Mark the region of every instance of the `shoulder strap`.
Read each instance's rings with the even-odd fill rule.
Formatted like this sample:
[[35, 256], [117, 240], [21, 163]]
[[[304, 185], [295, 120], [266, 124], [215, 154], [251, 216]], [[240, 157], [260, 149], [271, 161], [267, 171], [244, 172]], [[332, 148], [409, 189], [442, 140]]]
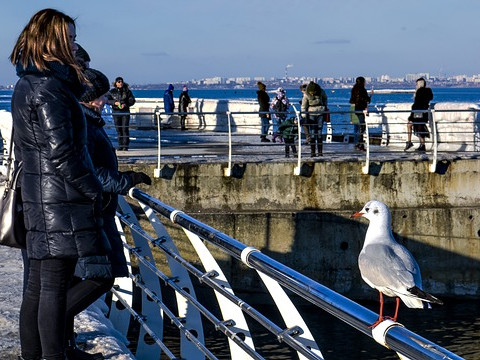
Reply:
[[11, 175], [11, 169], [13, 161], [13, 156], [12, 152], [13, 148], [13, 139], [14, 133], [13, 118], [12, 120], [12, 125], [11, 136], [10, 140], [8, 157], [7, 162], [7, 171], [6, 178], [7, 176], [7, 181], [10, 179]]

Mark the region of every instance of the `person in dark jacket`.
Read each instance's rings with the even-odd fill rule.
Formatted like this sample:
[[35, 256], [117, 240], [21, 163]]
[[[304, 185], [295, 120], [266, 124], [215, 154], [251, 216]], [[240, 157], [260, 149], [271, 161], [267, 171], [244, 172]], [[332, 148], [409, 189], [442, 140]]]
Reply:
[[270, 98], [266, 90], [266, 85], [258, 80], [257, 85], [259, 90], [257, 92], [257, 98], [259, 105], [259, 114], [261, 121], [261, 142], [271, 142], [267, 137], [270, 124], [270, 115], [269, 111], [270, 103]]
[[327, 96], [324, 90], [315, 82], [311, 81], [308, 85], [302, 99], [301, 108], [302, 118], [309, 121], [309, 132], [310, 138], [311, 156], [313, 157], [317, 156], [316, 147], [318, 151], [318, 156], [323, 156], [323, 144], [322, 135], [324, 119], [324, 111], [328, 110], [327, 105]]
[[186, 118], [187, 116], [188, 106], [191, 102], [191, 99], [188, 93], [188, 89], [187, 86], [183, 86], [182, 92], [181, 93], [179, 97], [179, 101], [178, 110], [181, 113], [183, 113], [180, 118], [181, 122], [181, 131], [186, 130], [185, 123]]
[[82, 73], [74, 58], [76, 29], [74, 19], [54, 9], [45, 9], [34, 14], [19, 36], [10, 56], [19, 77], [12, 96], [12, 114], [14, 131], [15, 157], [24, 164], [21, 179], [21, 193], [24, 207], [27, 253], [29, 260], [29, 276], [20, 311], [20, 336], [22, 359], [27, 360], [65, 360], [65, 341], [64, 336], [67, 288], [79, 257], [105, 255], [111, 250], [102, 226], [102, 186], [96, 175], [88, 152], [85, 119], [78, 100], [84, 90]]
[[[364, 141], [363, 137], [365, 132], [365, 113], [371, 100], [371, 96], [369, 96], [365, 87], [366, 81], [364, 77], [357, 77], [356, 82], [351, 91], [351, 96], [349, 101], [352, 106], [356, 116], [358, 120], [358, 124], [354, 124], [354, 136], [355, 148], [362, 151], [365, 151]], [[373, 89], [372, 92], [373, 95]]]
[[113, 87], [109, 92], [107, 96], [108, 98], [108, 104], [112, 106], [113, 117], [118, 138], [118, 146], [119, 150], [127, 151], [129, 148], [130, 139], [129, 137], [130, 107], [135, 104], [135, 98], [127, 83], [125, 83], [122, 77], [116, 77]]
[[[408, 118], [407, 129], [407, 140], [405, 150], [406, 151], [414, 146], [411, 141], [412, 131], [419, 137], [420, 145], [417, 149], [417, 151], [426, 152], [425, 142], [425, 138], [430, 137], [428, 129], [426, 125], [428, 122], [428, 111], [423, 112], [412, 112]], [[430, 105], [429, 103], [433, 98], [433, 93], [431, 88], [426, 87], [426, 82], [424, 78], [420, 78], [416, 80], [416, 89], [414, 98], [414, 102], [412, 105], [412, 110], [428, 110]]]
[[163, 96], [164, 106], [164, 110], [166, 114], [166, 118], [164, 122], [161, 122], [164, 124], [170, 126], [172, 122], [172, 115], [175, 109], [173, 92], [174, 88], [175, 87], [171, 84], [170, 83], [168, 87], [165, 91]]
[[297, 155], [297, 150], [295, 144], [295, 139], [298, 134], [298, 126], [296, 117], [292, 117], [285, 120], [280, 124], [278, 129], [282, 136], [284, 140], [285, 146], [285, 157], [289, 158], [290, 154], [290, 148], [292, 149], [293, 155]]
[[105, 123], [101, 116], [102, 110], [107, 100], [106, 94], [109, 89], [108, 79], [104, 74], [97, 70], [89, 68], [84, 70], [84, 74], [90, 85], [80, 99], [87, 125], [88, 150], [94, 166], [96, 174], [103, 186], [103, 205], [102, 214], [104, 229], [112, 250], [105, 256], [94, 256], [82, 257], [78, 259], [75, 271], [75, 276], [67, 294], [66, 330], [67, 346], [67, 356], [69, 360], [104, 359], [100, 354], [87, 354], [76, 347], [74, 336], [74, 316], [84, 310], [112, 287], [115, 277], [128, 277], [127, 263], [124, 255], [122, 242], [115, 223], [115, 216], [118, 203], [118, 194], [125, 195], [131, 187], [141, 183], [151, 184], [151, 179], [144, 172], [118, 172], [118, 163], [114, 148], [103, 127]]

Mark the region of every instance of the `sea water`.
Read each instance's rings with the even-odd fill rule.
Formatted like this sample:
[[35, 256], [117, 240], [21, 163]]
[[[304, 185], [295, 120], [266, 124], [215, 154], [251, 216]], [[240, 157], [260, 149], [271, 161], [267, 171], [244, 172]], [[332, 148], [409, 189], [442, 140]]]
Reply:
[[[256, 89], [189, 89], [189, 95], [193, 98], [216, 99], [241, 100], [246, 100], [257, 101]], [[457, 102], [480, 103], [480, 88], [433, 88], [434, 98], [432, 102]], [[372, 98], [372, 105], [392, 103], [406, 103], [413, 102], [413, 88], [411, 92], [401, 93], [375, 93], [375, 89]], [[329, 104], [349, 104], [351, 89], [329, 89], [325, 89], [327, 95]], [[164, 90], [134, 90], [133, 92], [136, 97], [142, 98], [163, 98]], [[301, 99], [301, 93], [299, 89], [290, 89], [286, 88], [286, 94], [291, 103], [298, 103]], [[174, 90], [174, 98], [178, 99], [181, 90]], [[268, 91], [272, 99], [275, 95], [275, 88]], [[369, 94], [371, 89], [368, 89]]]
[[[257, 101], [256, 89], [190, 89], [189, 94], [192, 98], [236, 100]], [[480, 103], [480, 88], [433, 88], [434, 98], [432, 103], [443, 102], [455, 102]], [[402, 93], [373, 93], [371, 105], [376, 105], [392, 103], [408, 103], [413, 102], [413, 88], [412, 92]], [[326, 90], [329, 105], [344, 105], [348, 104], [350, 97], [350, 89], [327, 89]], [[133, 90], [134, 96], [138, 98], [163, 98], [164, 90]], [[14, 90], [0, 90], [0, 110], [5, 110], [10, 111], [11, 96]], [[301, 99], [301, 94], [299, 89], [290, 89], [286, 88], [286, 94], [291, 103], [297, 104]], [[180, 90], [174, 90], [174, 98], [177, 100], [180, 94]], [[272, 99], [275, 95], [275, 89], [269, 89], [270, 96]]]

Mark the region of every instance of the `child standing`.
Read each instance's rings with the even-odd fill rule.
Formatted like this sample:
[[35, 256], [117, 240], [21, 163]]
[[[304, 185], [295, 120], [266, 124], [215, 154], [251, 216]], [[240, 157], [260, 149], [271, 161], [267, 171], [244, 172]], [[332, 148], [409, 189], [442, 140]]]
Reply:
[[272, 101], [271, 106], [270, 104], [271, 109], [275, 111], [275, 119], [273, 123], [273, 136], [272, 141], [275, 142], [278, 137], [280, 142], [282, 142], [281, 132], [279, 131], [278, 127], [282, 122], [286, 120], [287, 116], [287, 112], [290, 106], [288, 98], [287, 99], [285, 90], [281, 86], [277, 90], [276, 97]]
[[290, 155], [290, 147], [294, 155], [298, 153], [294, 142], [298, 131], [297, 122], [296, 117], [291, 117], [280, 124], [278, 129], [282, 136], [284, 140], [285, 146], [285, 156], [287, 159]]

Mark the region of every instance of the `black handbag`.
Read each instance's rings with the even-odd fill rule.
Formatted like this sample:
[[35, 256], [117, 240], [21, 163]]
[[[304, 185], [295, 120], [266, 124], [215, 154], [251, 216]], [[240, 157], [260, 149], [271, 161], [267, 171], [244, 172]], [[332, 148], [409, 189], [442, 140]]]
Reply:
[[7, 177], [3, 194], [0, 200], [0, 245], [24, 249], [26, 246], [26, 232], [24, 222], [23, 207], [20, 190], [17, 186], [18, 181], [22, 171], [22, 161], [17, 165], [13, 171], [10, 172], [13, 160], [12, 152], [13, 146], [13, 128], [12, 133], [7, 170]]

